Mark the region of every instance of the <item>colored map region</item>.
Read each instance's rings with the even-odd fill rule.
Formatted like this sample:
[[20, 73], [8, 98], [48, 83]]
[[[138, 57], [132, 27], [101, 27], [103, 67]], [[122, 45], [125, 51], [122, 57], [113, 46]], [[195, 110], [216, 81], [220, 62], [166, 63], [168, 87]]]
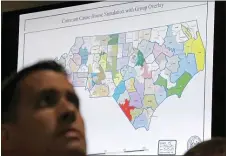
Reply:
[[74, 87], [84, 87], [89, 93], [90, 98], [99, 98], [106, 97], [113, 98], [119, 107], [128, 119], [135, 129], [142, 128], [148, 130], [153, 114], [160, 104], [170, 96], [177, 96], [179, 99], [182, 95], [184, 90], [196, 73], [204, 71], [205, 61], [205, 49], [198, 29], [197, 20], [188, 22], [173, 24], [164, 26], [141, 30], [111, 34], [100, 35], [94, 36], [76, 37], [74, 44], [70, 49], [70, 51], [55, 59], [66, 68], [71, 81]]

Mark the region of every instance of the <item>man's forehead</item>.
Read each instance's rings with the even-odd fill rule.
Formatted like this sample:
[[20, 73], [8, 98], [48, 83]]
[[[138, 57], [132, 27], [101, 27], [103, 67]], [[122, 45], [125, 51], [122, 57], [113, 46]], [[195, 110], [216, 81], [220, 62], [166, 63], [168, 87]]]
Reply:
[[35, 71], [31, 73], [21, 81], [20, 86], [21, 84], [21, 88], [24, 88], [29, 87], [29, 89], [35, 89], [49, 87], [54, 88], [52, 87], [61, 86], [73, 88], [69, 81], [67, 77], [64, 73], [57, 72], [50, 70], [38, 70], [40, 71]]

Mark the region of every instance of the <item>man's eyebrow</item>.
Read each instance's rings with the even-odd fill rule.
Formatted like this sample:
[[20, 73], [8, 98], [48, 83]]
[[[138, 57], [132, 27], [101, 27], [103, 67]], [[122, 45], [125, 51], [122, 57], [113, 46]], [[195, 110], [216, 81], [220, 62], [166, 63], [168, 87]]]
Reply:
[[39, 89], [36, 93], [37, 96], [41, 96], [47, 93], [59, 93], [59, 91], [57, 89], [53, 88], [42, 88], [44, 89]]
[[39, 93], [46, 92], [57, 92], [59, 91], [55, 88], [43, 88], [38, 91]]
[[[38, 96], [41, 96], [47, 93], [53, 93], [60, 94], [60, 91], [55, 88], [43, 88], [45, 89], [40, 89], [38, 92]], [[72, 90], [68, 89], [69, 90], [65, 90], [66, 96], [68, 95], [73, 98], [72, 100], [78, 104], [80, 104], [80, 100], [78, 96], [75, 92], [76, 91]]]

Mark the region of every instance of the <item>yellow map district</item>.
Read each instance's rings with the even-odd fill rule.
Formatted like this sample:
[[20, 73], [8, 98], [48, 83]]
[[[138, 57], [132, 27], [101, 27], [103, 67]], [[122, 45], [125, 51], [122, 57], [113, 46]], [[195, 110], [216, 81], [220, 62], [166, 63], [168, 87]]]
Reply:
[[103, 85], [96, 85], [94, 88], [94, 90], [92, 94], [93, 97], [107, 97], [109, 93], [109, 88], [107, 86]]
[[189, 30], [189, 29], [182, 25], [182, 30], [188, 38], [188, 42], [187, 40], [184, 44], [184, 51], [186, 55], [189, 53], [194, 53], [195, 55], [196, 60], [197, 68], [198, 71], [202, 71], [204, 69], [205, 57], [205, 49], [201, 39], [200, 33], [197, 31], [196, 33], [197, 37], [195, 40], [192, 36]]
[[130, 78], [130, 79], [126, 81], [126, 87], [128, 92], [136, 92], [135, 86], [134, 85], [135, 79], [134, 78]]
[[142, 109], [138, 109], [136, 108], [132, 110], [131, 109], [130, 115], [131, 113], [132, 119], [131, 121], [134, 121], [136, 117], [140, 115], [141, 114], [143, 110]]
[[151, 107], [153, 111], [154, 110], [158, 107], [156, 106], [158, 106], [156, 100], [155, 95], [145, 95], [143, 101], [144, 105], [142, 106], [145, 108], [147, 108]]
[[123, 78], [120, 72], [117, 72], [115, 76], [115, 78], [113, 78], [113, 80], [116, 86], [120, 83]]
[[103, 54], [105, 55], [101, 55], [100, 60], [99, 62], [101, 67], [102, 67], [104, 71], [106, 71], [107, 65], [107, 54]]

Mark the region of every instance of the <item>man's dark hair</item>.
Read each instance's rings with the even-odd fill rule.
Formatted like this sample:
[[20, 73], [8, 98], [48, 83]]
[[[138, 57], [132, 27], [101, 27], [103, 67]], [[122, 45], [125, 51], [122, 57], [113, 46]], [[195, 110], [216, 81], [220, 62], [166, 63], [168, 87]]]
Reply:
[[51, 60], [46, 60], [44, 61], [40, 61], [34, 64], [23, 69], [17, 73], [15, 73], [8, 78], [7, 79], [7, 80], [3, 82], [2, 89], [2, 124], [7, 123], [15, 122], [17, 117], [17, 109], [20, 98], [20, 82], [25, 79], [28, 75], [34, 72], [44, 70], [51, 70], [57, 72], [62, 73], [66, 75], [66, 72], [63, 66], [62, 66], [56, 62]]
[[190, 149], [187, 153], [184, 154], [184, 156], [226, 156], [226, 139], [224, 138], [216, 138], [206, 141], [203, 142]]

